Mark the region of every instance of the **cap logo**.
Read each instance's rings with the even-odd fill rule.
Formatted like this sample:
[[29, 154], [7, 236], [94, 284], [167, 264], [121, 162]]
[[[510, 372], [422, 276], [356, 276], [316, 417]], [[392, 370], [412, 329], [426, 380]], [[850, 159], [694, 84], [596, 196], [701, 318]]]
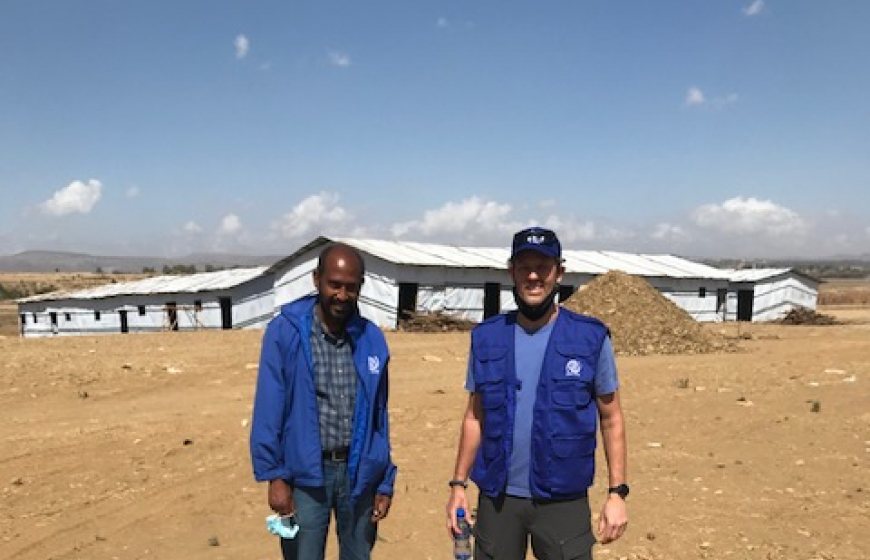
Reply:
[[566, 363], [565, 368], [565, 376], [579, 377], [582, 369], [582, 363], [575, 359], [571, 359]]
[[546, 236], [542, 235], [537, 235], [531, 234], [527, 237], [527, 241], [528, 243], [537, 244], [541, 244], [545, 242], [546, 238]]
[[377, 375], [380, 373], [380, 362], [378, 356], [373, 355], [368, 357], [368, 369], [370, 374]]

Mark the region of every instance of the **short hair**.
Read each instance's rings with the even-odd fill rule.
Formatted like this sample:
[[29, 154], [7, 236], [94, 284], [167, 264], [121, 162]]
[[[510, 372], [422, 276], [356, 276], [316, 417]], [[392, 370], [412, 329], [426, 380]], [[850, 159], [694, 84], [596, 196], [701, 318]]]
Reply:
[[325, 263], [327, 259], [332, 251], [340, 248], [346, 250], [353, 255], [358, 261], [360, 269], [360, 276], [361, 282], [364, 278], [365, 272], [365, 262], [360, 252], [355, 248], [344, 243], [331, 243], [322, 249], [319, 255], [316, 270], [318, 275], [322, 274], [325, 268]]

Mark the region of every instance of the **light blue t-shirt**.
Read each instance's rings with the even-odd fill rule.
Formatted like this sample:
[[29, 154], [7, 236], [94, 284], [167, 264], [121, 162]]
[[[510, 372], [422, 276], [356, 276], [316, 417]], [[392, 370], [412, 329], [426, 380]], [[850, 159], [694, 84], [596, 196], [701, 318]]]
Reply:
[[[512, 452], [509, 469], [506, 494], [519, 497], [531, 497], [529, 486], [529, 470], [531, 447], [531, 436], [534, 404], [544, 357], [554, 321], [529, 334], [519, 325], [515, 325], [515, 365], [519, 387], [516, 394], [516, 409], [514, 425]], [[594, 379], [595, 392], [597, 396], [612, 394], [618, 389], [618, 379], [612, 346], [609, 336], [604, 339]], [[474, 392], [474, 381], [470, 361], [465, 386], [467, 390]]]

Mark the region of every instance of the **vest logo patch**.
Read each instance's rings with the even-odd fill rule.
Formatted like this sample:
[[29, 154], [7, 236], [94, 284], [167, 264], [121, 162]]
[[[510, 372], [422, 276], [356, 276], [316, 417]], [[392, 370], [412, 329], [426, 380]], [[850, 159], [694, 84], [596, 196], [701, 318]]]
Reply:
[[369, 356], [367, 360], [369, 373], [373, 375], [378, 375], [380, 372], [380, 362], [378, 357], [373, 355], [374, 356]]
[[571, 359], [566, 363], [565, 368], [565, 376], [579, 377], [582, 369], [582, 363], [575, 359]]

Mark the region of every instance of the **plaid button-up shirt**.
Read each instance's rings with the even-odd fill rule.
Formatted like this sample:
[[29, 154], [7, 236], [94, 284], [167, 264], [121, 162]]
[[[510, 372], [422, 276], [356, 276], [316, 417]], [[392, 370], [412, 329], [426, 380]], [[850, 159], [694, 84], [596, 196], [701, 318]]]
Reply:
[[337, 338], [331, 335], [315, 313], [310, 336], [313, 361], [315, 388], [319, 413], [320, 433], [323, 451], [331, 451], [345, 449], [350, 445], [353, 417], [356, 395], [356, 373], [351, 342], [347, 337]]

